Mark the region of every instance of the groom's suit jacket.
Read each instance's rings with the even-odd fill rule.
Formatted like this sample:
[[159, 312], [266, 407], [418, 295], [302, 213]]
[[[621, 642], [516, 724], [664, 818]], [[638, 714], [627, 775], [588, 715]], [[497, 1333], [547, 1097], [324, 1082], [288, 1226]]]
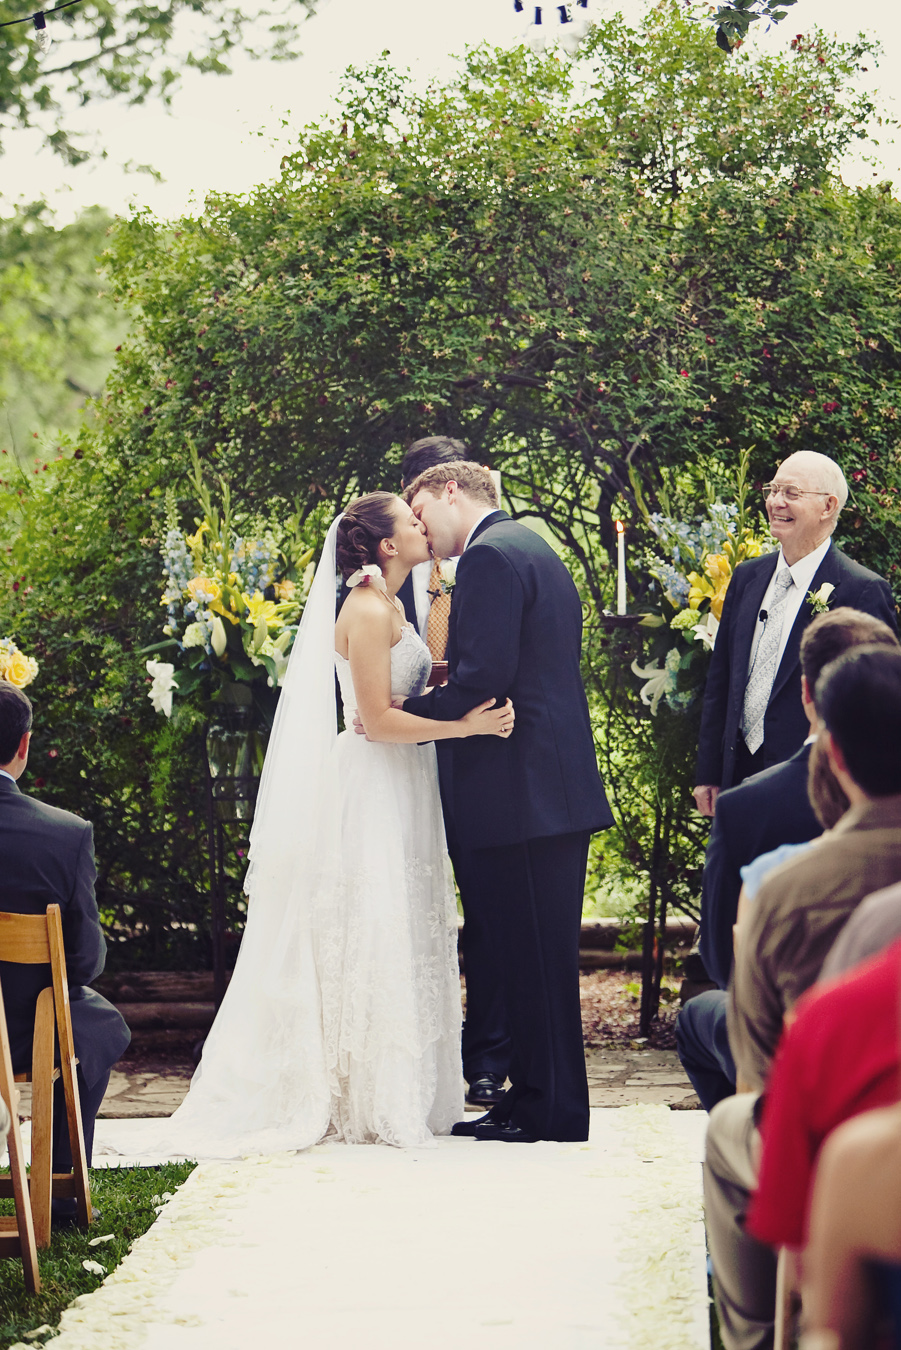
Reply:
[[479, 736], [437, 743], [443, 795], [449, 802], [460, 843], [468, 849], [517, 844], [531, 839], [607, 828], [613, 821], [599, 775], [587, 702], [580, 671], [582, 613], [578, 592], [565, 566], [543, 539], [499, 510], [479, 523], [457, 565], [448, 632], [449, 683], [405, 702], [405, 710], [427, 717], [453, 721], [486, 699], [512, 700], [517, 718], [511, 737]]
[[[734, 783], [734, 764], [741, 724], [751, 649], [759, 610], [778, 561], [777, 551], [738, 565], [728, 588], [705, 687], [695, 782], [700, 785], [719, 785], [726, 789]], [[764, 768], [785, 761], [801, 747], [809, 730], [801, 699], [799, 650], [804, 630], [815, 614], [805, 597], [794, 622], [775, 677], [764, 721]], [[812, 591], [829, 582], [835, 587], [828, 601], [830, 610], [846, 605], [875, 616], [897, 631], [894, 602], [888, 582], [840, 552], [833, 544], [827, 551], [813, 579]]]
[[[77, 816], [26, 796], [10, 778], [0, 774], [0, 911], [27, 914], [44, 914], [49, 903], [59, 903], [69, 985], [71, 1016], [76, 1053], [87, 1085], [92, 1087], [122, 1054], [130, 1041], [130, 1032], [116, 1008], [87, 985], [103, 971], [106, 949], [94, 893], [95, 873], [92, 826]], [[30, 1066], [36, 1001], [41, 989], [51, 984], [50, 965], [16, 965], [0, 961], [0, 979], [6, 1011], [14, 1070], [22, 1071]]]

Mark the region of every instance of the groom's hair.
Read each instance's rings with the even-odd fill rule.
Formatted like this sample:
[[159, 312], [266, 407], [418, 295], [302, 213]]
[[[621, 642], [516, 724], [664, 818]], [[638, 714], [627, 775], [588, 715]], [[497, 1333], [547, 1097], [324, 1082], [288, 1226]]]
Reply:
[[5, 680], [0, 680], [0, 764], [9, 764], [15, 757], [23, 735], [32, 728], [32, 706], [30, 700], [20, 688]]
[[433, 436], [418, 439], [407, 448], [401, 464], [401, 481], [404, 486], [411, 483], [425, 471], [439, 464], [471, 460], [472, 455], [465, 443], [455, 438], [444, 436]]
[[477, 464], [465, 460], [436, 465], [420, 474], [404, 491], [404, 500], [409, 504], [419, 492], [424, 490], [437, 497], [441, 495], [447, 483], [453, 481], [466, 496], [492, 507], [498, 507], [498, 498], [494, 483], [488, 470]]

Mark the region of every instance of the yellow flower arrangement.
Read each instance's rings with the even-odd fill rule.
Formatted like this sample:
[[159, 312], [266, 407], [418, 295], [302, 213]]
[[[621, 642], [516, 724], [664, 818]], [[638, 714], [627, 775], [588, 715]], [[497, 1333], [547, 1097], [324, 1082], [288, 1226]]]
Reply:
[[39, 666], [35, 659], [24, 654], [11, 638], [2, 638], [0, 642], [0, 678], [22, 689], [32, 682], [38, 674]]

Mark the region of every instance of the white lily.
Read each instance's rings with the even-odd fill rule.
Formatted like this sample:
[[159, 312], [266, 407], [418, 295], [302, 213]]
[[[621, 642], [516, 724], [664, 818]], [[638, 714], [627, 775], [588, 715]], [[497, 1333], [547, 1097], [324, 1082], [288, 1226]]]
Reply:
[[147, 696], [151, 701], [155, 711], [164, 713], [168, 719], [172, 714], [173, 692], [179, 688], [174, 677], [174, 666], [170, 663], [147, 660], [146, 668], [151, 677], [153, 682]]
[[222, 619], [217, 615], [213, 615], [211, 621], [211, 645], [215, 655], [221, 659], [225, 652], [227, 644], [227, 638]]
[[704, 620], [696, 625], [691, 630], [695, 639], [702, 642], [705, 649], [710, 651], [714, 649], [720, 621], [709, 611]]
[[637, 661], [633, 661], [631, 665], [632, 672], [639, 678], [647, 681], [640, 691], [640, 696], [643, 703], [650, 708], [652, 716], [656, 714], [661, 699], [666, 692], [672, 678], [666, 669], [650, 666], [643, 668], [639, 667]]

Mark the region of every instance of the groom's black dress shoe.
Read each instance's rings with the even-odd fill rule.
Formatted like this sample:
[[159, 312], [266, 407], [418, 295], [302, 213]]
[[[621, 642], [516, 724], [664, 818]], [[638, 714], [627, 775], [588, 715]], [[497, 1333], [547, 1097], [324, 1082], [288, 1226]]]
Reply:
[[498, 1103], [505, 1094], [504, 1081], [500, 1075], [492, 1073], [487, 1073], [472, 1081], [466, 1095], [467, 1102], [478, 1106], [489, 1107]]
[[496, 1122], [488, 1120], [475, 1123], [473, 1133], [476, 1140], [494, 1140], [502, 1142], [534, 1143], [539, 1141], [538, 1137], [508, 1121], [504, 1122]]
[[471, 1138], [475, 1137], [477, 1127], [490, 1122], [490, 1115], [485, 1115], [475, 1120], [458, 1122], [453, 1125], [451, 1131], [451, 1135], [457, 1137], [467, 1137]]

